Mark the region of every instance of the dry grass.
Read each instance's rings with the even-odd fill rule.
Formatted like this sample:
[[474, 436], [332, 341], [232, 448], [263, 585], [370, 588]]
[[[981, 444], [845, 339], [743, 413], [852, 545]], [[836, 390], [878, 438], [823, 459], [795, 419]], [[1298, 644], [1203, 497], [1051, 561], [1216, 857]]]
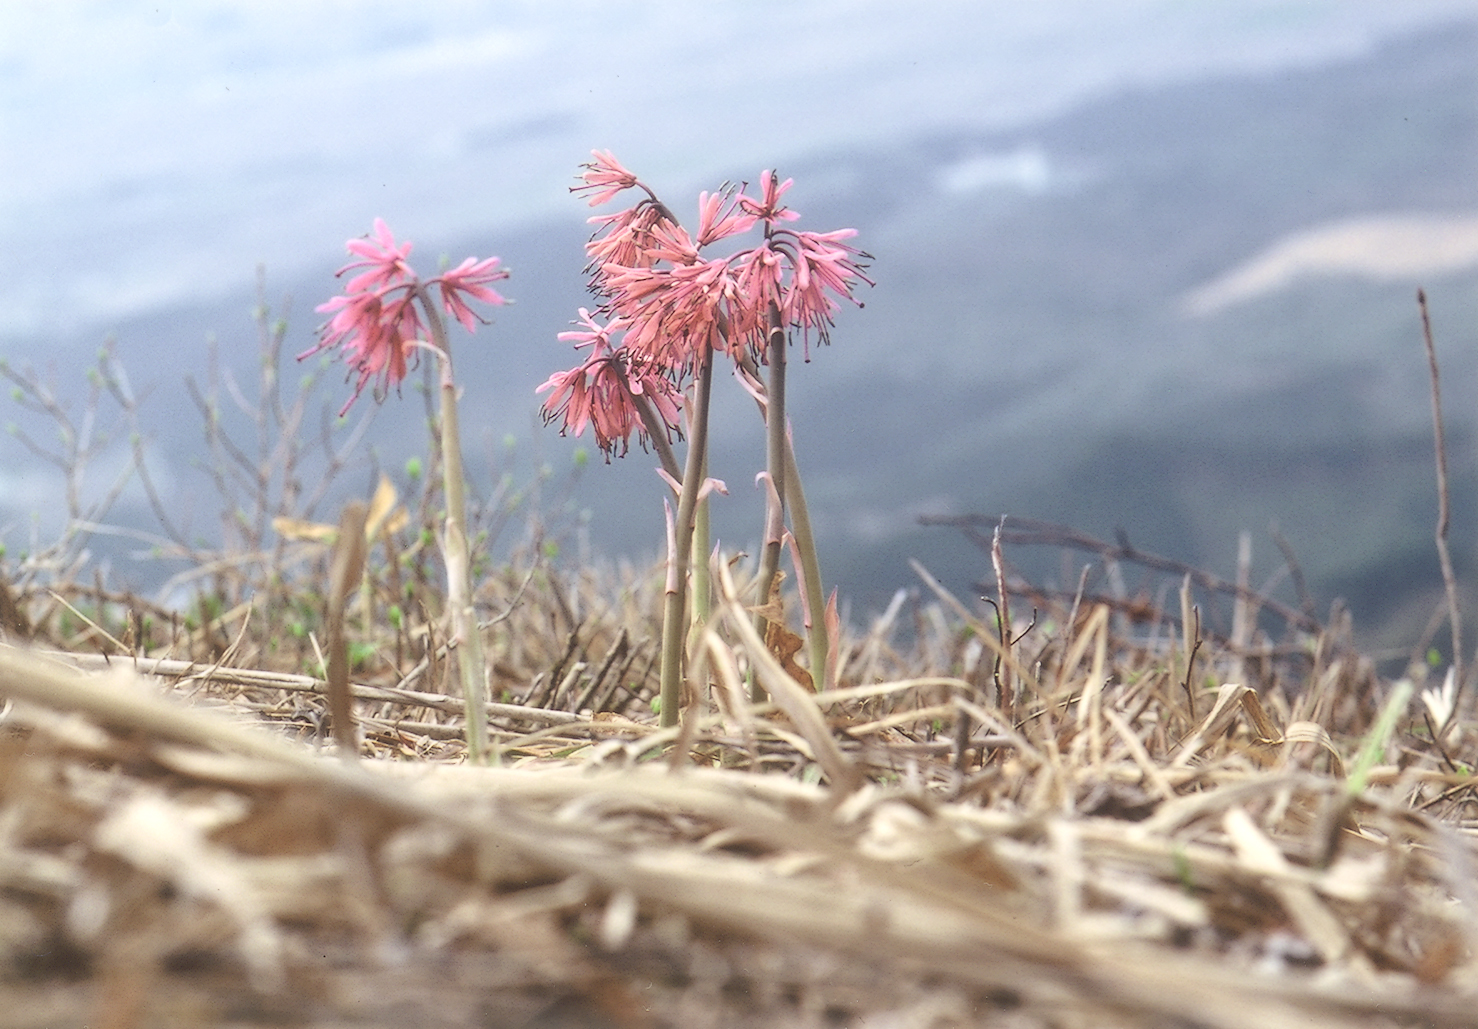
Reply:
[[[682, 727], [663, 731], [654, 715], [661, 576], [632, 568], [571, 568], [556, 561], [536, 517], [519, 545], [493, 546], [501, 528], [537, 505], [500, 492], [483, 505], [477, 577], [494, 701], [484, 713], [500, 764], [465, 763], [466, 704], [451, 679], [434, 547], [437, 496], [371, 502], [362, 579], [334, 564], [319, 513], [354, 441], [304, 433], [312, 383], [292, 402], [280, 395], [282, 332], [262, 308], [258, 394], [224, 378], [190, 390], [202, 413], [222, 512], [222, 548], [198, 550], [151, 485], [140, 445], [133, 469], [162, 522], [154, 549], [184, 566], [156, 602], [112, 587], [87, 565], [87, 544], [124, 482], [88, 502], [84, 472], [101, 445], [35, 377], [0, 365], [31, 410], [61, 429], [62, 450], [32, 449], [67, 470], [67, 531], [56, 545], [0, 560], [0, 1023], [8, 1027], [299, 1026], [782, 1026], [1240, 1029], [1473, 1025], [1478, 1004], [1478, 900], [1471, 767], [1478, 725], [1427, 682], [1388, 683], [1352, 648], [1346, 623], [1322, 628], [1311, 615], [1229, 582], [1052, 527], [1014, 526], [981, 541], [999, 578], [992, 604], [1016, 612], [1007, 633], [932, 581], [842, 641], [837, 689], [810, 694], [753, 633], [742, 566], [716, 565], [717, 613], [695, 637]], [[1044, 542], [1093, 555], [1099, 571], [1065, 592], [1040, 590], [1010, 577], [1011, 547]], [[122, 438], [137, 438], [137, 405], [108, 353], [94, 375], [96, 404], [115, 403]], [[231, 403], [246, 411], [254, 440], [234, 443], [218, 413]], [[1130, 564], [1171, 575], [1171, 587], [1122, 586]], [[774, 703], [751, 705], [747, 674], [757, 676]], [[1211, 616], [1218, 596], [1233, 606], [1229, 624]], [[1259, 610], [1284, 627], [1274, 639], [1260, 629]]]
[[[754, 638], [729, 582], [682, 731], [660, 731], [650, 712], [656, 577], [610, 571], [563, 578], [536, 561], [489, 576], [484, 599], [505, 616], [488, 628], [501, 700], [487, 712], [501, 766], [463, 764], [462, 701], [446, 694], [431, 628], [378, 631], [353, 684], [362, 760], [341, 761], [326, 730], [325, 682], [293, 670], [299, 654], [257, 646], [245, 611], [195, 628], [154, 620], [155, 638], [117, 639], [144, 621], [124, 597], [94, 603], [90, 627], [52, 592], [13, 590], [12, 602], [33, 640], [0, 650], [0, 993], [7, 1025], [1074, 1026], [1469, 1026], [1478, 992], [1478, 908], [1468, 767], [1476, 727], [1456, 723], [1435, 743], [1426, 718], [1379, 719], [1392, 690], [1334, 635], [1301, 636], [1281, 665], [1201, 646], [1170, 616], [1123, 626], [1107, 607], [1047, 610], [1027, 638], [1007, 648], [954, 599], [900, 605], [845, 646], [841, 689], [812, 696], [793, 683]], [[737, 669], [754, 664], [777, 703], [751, 706]], [[1226, 685], [1232, 666], [1258, 678]]]

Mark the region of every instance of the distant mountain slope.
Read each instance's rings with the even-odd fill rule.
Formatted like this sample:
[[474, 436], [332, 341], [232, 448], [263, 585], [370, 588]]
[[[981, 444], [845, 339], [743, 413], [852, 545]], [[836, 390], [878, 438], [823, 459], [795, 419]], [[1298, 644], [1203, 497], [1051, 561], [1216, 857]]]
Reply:
[[[1275, 520], [1298, 551], [1322, 604], [1340, 590], [1373, 619], [1429, 582], [1432, 500], [1426, 375], [1409, 279], [1305, 278], [1187, 318], [1184, 299], [1304, 232], [1394, 212], [1425, 218], [1471, 217], [1478, 195], [1478, 24], [1459, 23], [1336, 65], [1119, 94], [1039, 125], [998, 134], [938, 133], [865, 152], [798, 154], [780, 169], [798, 180], [792, 197], [811, 227], [856, 226], [879, 280], [862, 311], [843, 311], [832, 345], [793, 369], [792, 408], [797, 447], [822, 545], [823, 569], [864, 609], [912, 579], [905, 559], [916, 555], [962, 592], [986, 570], [981, 555], [946, 531], [916, 525], [920, 512], [1006, 512], [1066, 522], [1107, 536], [1122, 527], [1137, 545], [1229, 571], [1239, 529], [1261, 533]], [[583, 210], [573, 204], [569, 220], [444, 246], [451, 255], [498, 253], [515, 271], [507, 292], [517, 302], [459, 351], [472, 470], [485, 485], [508, 469], [527, 477], [544, 461], [564, 469], [573, 444], [535, 426], [535, 384], [574, 358], [555, 338], [582, 304]], [[222, 359], [245, 382], [255, 373], [246, 296], [225, 304], [161, 313], [116, 327], [119, 347], [137, 383], [157, 386], [149, 429], [182, 480], [200, 448], [201, 433], [176, 385], [183, 369], [205, 373], [204, 334], [219, 332]], [[1478, 306], [1473, 273], [1458, 266], [1429, 277], [1453, 428], [1463, 561], [1471, 560], [1478, 485], [1472, 470], [1478, 355], [1469, 352]], [[600, 549], [655, 555], [662, 515], [653, 461], [638, 454], [585, 471], [569, 503], [593, 511], [588, 531]], [[716, 516], [725, 543], [742, 547], [758, 533], [758, 498], [747, 488], [764, 452], [750, 401], [733, 389], [722, 398], [713, 471], [735, 488]], [[405, 402], [385, 404], [372, 437], [377, 461], [391, 470], [422, 447], [421, 405], [408, 391]], [[3, 351], [56, 363], [61, 381], [97, 347], [94, 339], [13, 341]], [[316, 316], [307, 312], [335, 288], [329, 268], [288, 288], [297, 299], [288, 350], [307, 348]], [[5, 440], [4, 468], [30, 470], [35, 462]], [[196, 500], [196, 526], [214, 523], [209, 500]], [[1275, 564], [1272, 546], [1258, 545], [1260, 573]], [[511, 465], [502, 438], [519, 438]], [[12, 507], [11, 532], [29, 521]], [[692, 198], [668, 197], [681, 214]]]
[[[1275, 521], [1297, 549], [1323, 604], [1340, 590], [1373, 619], [1435, 574], [1427, 385], [1413, 294], [1419, 277], [1433, 296], [1461, 489], [1470, 479], [1466, 436], [1478, 410], [1469, 329], [1478, 319], [1478, 293], [1468, 254], [1478, 186], [1478, 25], [1463, 24], [1391, 44], [1364, 59], [1316, 69], [1121, 95], [1028, 130], [989, 137], [941, 137], [849, 165], [860, 189], [887, 214], [863, 233], [881, 260], [877, 294], [821, 362], [816, 389], [830, 412], [857, 396], [872, 424], [910, 426], [922, 450], [878, 442], [901, 470], [886, 493], [865, 478], [865, 458], [831, 483], [840, 523], [902, 526], [906, 509], [1008, 512], [1066, 521], [1106, 535], [1123, 527], [1138, 545], [1229, 570], [1240, 528], [1256, 533], [1264, 571], [1278, 560], [1265, 531]], [[1456, 237], [1457, 258], [1399, 270], [1392, 260], [1340, 277], [1309, 276], [1197, 318], [1183, 316], [1185, 297], [1310, 231], [1387, 216], [1398, 211]], [[901, 566], [905, 553], [920, 553], [949, 572], [980, 557], [917, 531], [874, 544], [873, 561]], [[824, 424], [824, 454], [845, 446], [849, 426]], [[996, 174], [973, 193], [957, 187], [971, 165]], [[1400, 577], [1388, 565], [1395, 553], [1418, 563]]]

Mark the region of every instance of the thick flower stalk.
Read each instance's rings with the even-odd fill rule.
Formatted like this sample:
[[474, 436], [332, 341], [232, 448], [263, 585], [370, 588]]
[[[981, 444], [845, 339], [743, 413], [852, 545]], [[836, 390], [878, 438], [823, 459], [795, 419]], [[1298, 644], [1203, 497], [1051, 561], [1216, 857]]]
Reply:
[[346, 283], [345, 292], [316, 309], [333, 316], [322, 329], [318, 344], [299, 356], [299, 360], [337, 345], [354, 381], [354, 392], [339, 413], [343, 415], [373, 380], [375, 398], [383, 400], [391, 387], [398, 387], [424, 350], [440, 363], [440, 427], [447, 515], [441, 543], [448, 577], [448, 606], [460, 677], [466, 702], [467, 740], [471, 760], [481, 762], [487, 751], [486, 717], [487, 667], [472, 600], [463, 467], [451, 352], [443, 312], [473, 332], [481, 319], [469, 305], [469, 300], [498, 306], [507, 302], [491, 285], [509, 277], [498, 258], [471, 259], [433, 278], [422, 281], [407, 261], [413, 245], [397, 244], [383, 220], [375, 219], [373, 237], [351, 240], [345, 246], [360, 259], [340, 268], [338, 275], [364, 269]]
[[[791, 182], [763, 172], [756, 196], [739, 187], [699, 194], [696, 231], [690, 234], [650, 188], [609, 153], [596, 151], [576, 187], [596, 207], [632, 190], [641, 196], [625, 210], [591, 218], [597, 233], [587, 245], [592, 292], [601, 300], [594, 314], [580, 310], [586, 330], [562, 336], [592, 350], [581, 367], [555, 375], [543, 385], [545, 418], [578, 435], [589, 424], [606, 454], [625, 453], [630, 435], [657, 447], [668, 476], [678, 477], [668, 446], [677, 427], [678, 389], [686, 387], [689, 453], [681, 480], [664, 615], [661, 711], [664, 724], [675, 723], [685, 634], [687, 573], [698, 549], [696, 570], [705, 566], [706, 539], [694, 540], [694, 524], [704, 522], [697, 499], [706, 477], [707, 412], [713, 362], [723, 356], [739, 368], [769, 365], [770, 383], [747, 376], [767, 421], [770, 525], [762, 566], [761, 603], [765, 599], [779, 559], [791, 469], [784, 408], [784, 351], [792, 330], [801, 336], [808, 361], [811, 339], [826, 343], [841, 301], [854, 302], [857, 285], [871, 282], [864, 273], [866, 254], [849, 244], [853, 230], [819, 233], [788, 228], [800, 216], [782, 203]], [[824, 682], [827, 647], [822, 624], [811, 625], [813, 676]], [[803, 547], [808, 587], [820, 589], [813, 547]], [[759, 239], [747, 247], [734, 245], [740, 237], [758, 231]], [[819, 605], [808, 604], [812, 622], [819, 618]], [[712, 253], [723, 242], [731, 248], [727, 254]]]

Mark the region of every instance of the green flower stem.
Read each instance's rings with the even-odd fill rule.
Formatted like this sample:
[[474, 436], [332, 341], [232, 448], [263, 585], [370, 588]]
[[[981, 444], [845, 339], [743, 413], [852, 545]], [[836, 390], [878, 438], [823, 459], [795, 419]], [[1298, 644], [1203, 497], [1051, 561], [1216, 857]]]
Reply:
[[[767, 604], [779, 567], [785, 521], [788, 454], [785, 417], [786, 375], [786, 336], [778, 307], [772, 302], [769, 309], [768, 362], [770, 372], [765, 411], [768, 471], [774, 494], [767, 501], [766, 526], [758, 578], [759, 591], [755, 603], [762, 607]], [[751, 681], [751, 699], [759, 703], [765, 699], [765, 690], [756, 675]], [[761, 613], [754, 616], [754, 628], [762, 641], [766, 638], [767, 619]]]
[[[691, 549], [693, 604], [693, 621], [695, 628], [700, 629], [709, 622], [712, 612], [712, 596], [711, 575], [708, 558], [711, 544], [710, 519], [710, 499], [706, 495], [698, 503], [695, 515], [694, 533]], [[702, 481], [707, 480], [708, 468], [705, 454], [703, 467], [701, 471]]]
[[632, 399], [641, 419], [648, 438], [656, 451], [663, 469], [675, 480], [680, 481], [682, 472], [667, 437], [667, 430], [649, 399], [644, 394], [631, 394]]
[[675, 523], [675, 537], [670, 552], [663, 617], [660, 687], [660, 722], [663, 727], [675, 726], [679, 721], [683, 662], [687, 639], [686, 611], [687, 579], [691, 562], [696, 508], [703, 483], [708, 422], [708, 411], [712, 380], [712, 353], [706, 350], [699, 358], [693, 401], [685, 472], [682, 480]]
[[443, 322], [430, 297], [423, 290], [419, 296], [440, 361], [440, 420], [442, 457], [447, 514], [442, 545], [448, 580], [448, 600], [457, 665], [466, 705], [466, 738], [470, 762], [481, 764], [489, 757], [486, 718], [487, 688], [487, 665], [472, 600], [469, 547], [466, 533], [465, 484], [460, 443], [456, 390], [450, 348]]
[[[691, 563], [693, 587], [694, 625], [705, 625], [711, 616], [712, 603], [710, 576], [707, 560], [710, 536], [710, 511], [708, 497], [700, 500], [696, 511]], [[667, 430], [647, 397], [639, 393], [632, 396], [648, 437], [657, 453], [663, 468], [675, 481], [681, 481], [682, 473], [667, 437]], [[706, 480], [707, 466], [706, 457], [701, 474]]]
[[[825, 688], [829, 650], [825, 624], [824, 594], [815, 544], [804, 493], [795, 459], [793, 446], [788, 431], [784, 436], [786, 452], [785, 471], [785, 495], [797, 551], [800, 556], [801, 574], [805, 581], [806, 601], [811, 616], [806, 626], [808, 635], [813, 678], [818, 689]], [[748, 357], [741, 359], [741, 367], [761, 394], [759, 402], [762, 415], [769, 409], [768, 390], [760, 379], [758, 368]]]
[[[695, 625], [706, 624], [711, 613], [711, 591], [707, 557], [710, 535], [708, 497], [699, 500], [696, 513], [691, 562]], [[666, 436], [666, 429], [650, 402], [644, 395], [637, 394], [632, 397], [642, 420], [644, 428], [656, 451], [663, 468], [674, 480], [680, 482], [682, 473]], [[706, 458], [701, 475], [706, 479], [707, 467]]]
[[800, 558], [810, 619], [807, 630], [814, 687], [819, 691], [830, 688], [829, 647], [825, 614], [825, 597], [816, 548], [803, 488], [795, 460], [793, 446], [787, 435], [786, 442], [786, 494], [790, 515], [792, 532]]
[[1414, 692], [1414, 687], [1410, 679], [1402, 679], [1396, 683], [1382, 710], [1367, 732], [1356, 758], [1347, 776], [1346, 789], [1349, 798], [1358, 797], [1368, 785], [1370, 772], [1385, 753]]

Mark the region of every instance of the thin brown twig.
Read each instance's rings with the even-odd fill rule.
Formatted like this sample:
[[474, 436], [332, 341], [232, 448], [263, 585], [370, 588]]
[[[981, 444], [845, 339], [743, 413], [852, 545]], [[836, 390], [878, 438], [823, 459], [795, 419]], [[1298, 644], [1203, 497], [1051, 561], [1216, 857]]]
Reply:
[[[1001, 536], [1005, 521], [1004, 515], [995, 527], [992, 537], [990, 552], [992, 566], [996, 579], [999, 602], [998, 616], [1003, 650], [1008, 652], [1011, 645], [1012, 623], [1010, 611], [1005, 562], [1001, 542]], [[1000, 697], [1000, 705], [1009, 720], [1014, 716], [1015, 683], [1009, 667], [1005, 669], [1005, 678], [1000, 677], [1000, 661], [997, 665], [997, 686]]]
[[1317, 617], [1313, 597], [1309, 590], [1302, 567], [1297, 558], [1292, 545], [1275, 522], [1270, 529], [1270, 535], [1283, 557], [1301, 608], [1305, 614], [1312, 618]]
[[[1206, 589], [1235, 598], [1243, 595], [1290, 626], [1316, 634], [1323, 628], [1316, 618], [1247, 587], [1243, 587], [1187, 563], [1142, 550], [1122, 539], [1112, 544], [1075, 529], [1038, 520], [1009, 516], [1003, 520], [1002, 542], [1014, 545], [1040, 545], [1055, 546], [1095, 553], [1107, 561], [1129, 561], [1147, 568], [1180, 576], [1189, 575], [1194, 582]], [[960, 516], [920, 516], [919, 525], [955, 527], [984, 551], [990, 552], [990, 538], [975, 527], [993, 521], [981, 515], [971, 514]]]
[[1462, 631], [1456, 579], [1448, 545], [1450, 505], [1444, 425], [1442, 415], [1439, 371], [1425, 290], [1418, 289], [1417, 296], [1430, 375], [1439, 512], [1434, 536], [1446, 592], [1452, 643], [1452, 662], [1457, 692], [1443, 730], [1460, 708], [1464, 688]]

